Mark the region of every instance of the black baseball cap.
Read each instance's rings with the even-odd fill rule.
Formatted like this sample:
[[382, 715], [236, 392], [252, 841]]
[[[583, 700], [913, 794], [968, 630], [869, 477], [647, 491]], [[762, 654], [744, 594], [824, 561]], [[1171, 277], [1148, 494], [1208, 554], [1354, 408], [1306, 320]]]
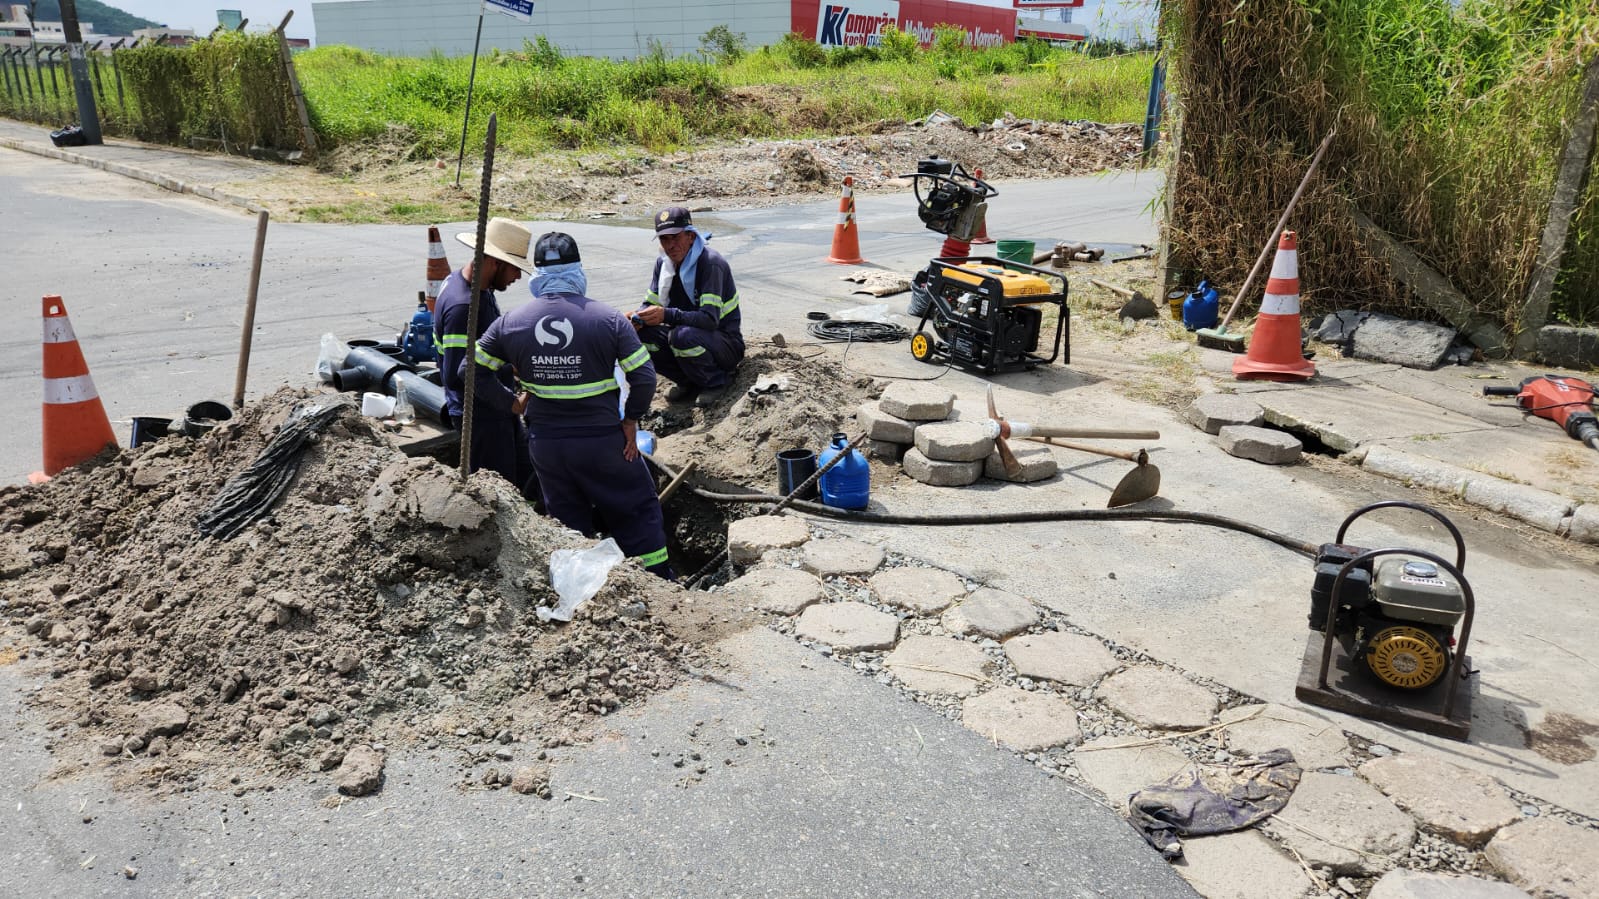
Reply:
[[575, 263], [580, 262], [581, 258], [576, 242], [570, 235], [560, 232], [547, 232], [538, 238], [530, 261], [537, 267]]
[[682, 206], [674, 206], [664, 209], [655, 216], [655, 231], [658, 236], [672, 235], [680, 233], [689, 228], [692, 223], [689, 209]]

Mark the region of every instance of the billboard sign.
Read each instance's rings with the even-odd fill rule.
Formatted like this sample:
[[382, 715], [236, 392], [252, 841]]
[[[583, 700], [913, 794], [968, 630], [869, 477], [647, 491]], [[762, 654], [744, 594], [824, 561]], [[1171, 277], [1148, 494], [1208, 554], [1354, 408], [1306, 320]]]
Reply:
[[483, 0], [484, 8], [499, 12], [524, 22], [530, 22], [534, 8], [534, 0]]
[[842, 0], [838, 2], [822, 1], [819, 6], [815, 37], [816, 43], [824, 47], [875, 46], [880, 45], [883, 28], [887, 25], [897, 25], [899, 20], [899, 0]]

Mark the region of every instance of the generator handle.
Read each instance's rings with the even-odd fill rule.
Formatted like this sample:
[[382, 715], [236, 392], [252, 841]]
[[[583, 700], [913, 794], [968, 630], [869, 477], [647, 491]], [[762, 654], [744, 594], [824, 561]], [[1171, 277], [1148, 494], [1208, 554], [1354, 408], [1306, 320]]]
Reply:
[[[1460, 585], [1465, 603], [1465, 611], [1451, 669], [1443, 711], [1443, 718], [1451, 718], [1460, 682], [1467, 676], [1464, 667], [1475, 612], [1474, 593], [1459, 567], [1450, 564], [1435, 554], [1419, 550], [1403, 548], [1386, 548], [1367, 551], [1344, 563], [1332, 584], [1321, 663], [1318, 678], [1318, 688], [1328, 690], [1328, 675], [1331, 661], [1339, 596], [1347, 573], [1362, 564], [1380, 556], [1402, 554], [1423, 558], [1437, 565], [1452, 575]], [[1394, 500], [1392, 504], [1411, 506], [1417, 505]], [[1384, 505], [1379, 503], [1367, 509]], [[1421, 506], [1423, 510], [1431, 512], [1427, 507]]]
[[1463, 571], [1466, 559], [1466, 550], [1462, 535], [1454, 524], [1440, 512], [1429, 506], [1411, 501], [1389, 500], [1370, 504], [1358, 509], [1347, 517], [1339, 527], [1334, 542], [1342, 544], [1348, 529], [1355, 520], [1369, 512], [1385, 508], [1406, 508], [1422, 512], [1433, 517], [1443, 524], [1454, 540], [1457, 552], [1457, 558], [1453, 568]]

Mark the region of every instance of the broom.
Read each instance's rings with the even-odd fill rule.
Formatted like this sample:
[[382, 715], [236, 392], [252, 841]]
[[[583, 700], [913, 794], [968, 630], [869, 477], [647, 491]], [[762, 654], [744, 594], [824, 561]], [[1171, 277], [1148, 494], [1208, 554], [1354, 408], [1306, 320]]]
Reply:
[[1246, 349], [1244, 335], [1240, 333], [1229, 334], [1227, 328], [1271, 252], [1275, 248], [1291, 214], [1337, 131], [1336, 124], [1324, 138], [1313, 157], [1302, 180], [1294, 192], [1255, 264], [1219, 326], [1213, 329], [1207, 328], [1196, 331], [1197, 342], [1200, 346], [1240, 353]]

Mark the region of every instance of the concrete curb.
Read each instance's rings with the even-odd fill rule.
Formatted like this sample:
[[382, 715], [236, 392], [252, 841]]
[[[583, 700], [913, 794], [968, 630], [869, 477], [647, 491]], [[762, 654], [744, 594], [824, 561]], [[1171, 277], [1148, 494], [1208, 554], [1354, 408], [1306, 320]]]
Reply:
[[1351, 461], [1374, 473], [1450, 495], [1465, 502], [1511, 517], [1556, 535], [1584, 543], [1599, 544], [1599, 509], [1590, 504], [1579, 504], [1563, 496], [1381, 445], [1365, 446], [1363, 454]]
[[44, 157], [86, 166], [148, 183], [176, 193], [189, 194], [223, 204], [235, 206], [253, 214], [266, 210], [251, 198], [225, 192], [208, 185], [191, 184], [168, 175], [117, 162], [65, 151], [54, 147], [46, 147], [14, 138], [0, 137], [0, 146]]

